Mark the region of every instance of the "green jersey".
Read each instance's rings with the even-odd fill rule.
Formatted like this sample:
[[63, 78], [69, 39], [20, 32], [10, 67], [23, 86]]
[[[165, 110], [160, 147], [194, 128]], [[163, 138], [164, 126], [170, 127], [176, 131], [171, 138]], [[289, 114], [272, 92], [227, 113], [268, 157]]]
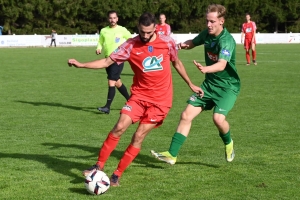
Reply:
[[207, 73], [205, 76], [205, 81], [213, 85], [218, 87], [230, 89], [238, 93], [240, 89], [240, 79], [237, 73], [237, 70], [235, 65], [236, 43], [234, 39], [230, 33], [229, 33], [225, 27], [222, 32], [216, 37], [209, 34], [207, 29], [203, 31], [197, 36], [192, 40], [193, 44], [197, 46], [204, 44], [204, 50], [205, 56], [206, 66], [210, 67], [208, 66], [215, 64], [219, 59], [223, 59], [227, 61], [226, 68], [222, 71], [214, 73]]
[[101, 29], [98, 43], [97, 48], [98, 49], [102, 50], [103, 49], [105, 53], [105, 57], [107, 57], [122, 44], [128, 39], [132, 37], [131, 33], [124, 27], [118, 25], [117, 27], [112, 28], [108, 26], [104, 28]]

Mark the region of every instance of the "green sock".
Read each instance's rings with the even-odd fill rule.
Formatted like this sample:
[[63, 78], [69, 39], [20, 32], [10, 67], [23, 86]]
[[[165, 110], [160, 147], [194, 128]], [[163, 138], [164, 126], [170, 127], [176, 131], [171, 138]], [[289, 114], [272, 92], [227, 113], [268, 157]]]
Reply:
[[220, 132], [219, 131], [219, 135], [223, 141], [225, 145], [229, 144], [231, 141], [232, 140], [230, 134], [230, 130], [225, 134], [224, 134]]
[[177, 156], [180, 149], [186, 139], [186, 136], [183, 135], [177, 132], [176, 132], [172, 138], [172, 141], [170, 145], [169, 152], [173, 157], [176, 157]]

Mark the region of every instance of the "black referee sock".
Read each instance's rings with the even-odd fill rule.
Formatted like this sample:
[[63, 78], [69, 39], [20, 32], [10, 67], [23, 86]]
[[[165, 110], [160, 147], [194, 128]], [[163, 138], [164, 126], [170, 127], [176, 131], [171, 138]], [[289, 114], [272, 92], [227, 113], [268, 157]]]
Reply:
[[106, 105], [104, 107], [110, 108], [112, 102], [115, 96], [116, 91], [115, 90], [115, 86], [109, 86], [108, 90], [107, 101]]
[[127, 101], [129, 99], [129, 95], [126, 87], [123, 83], [122, 86], [118, 88], [118, 90], [126, 99]]

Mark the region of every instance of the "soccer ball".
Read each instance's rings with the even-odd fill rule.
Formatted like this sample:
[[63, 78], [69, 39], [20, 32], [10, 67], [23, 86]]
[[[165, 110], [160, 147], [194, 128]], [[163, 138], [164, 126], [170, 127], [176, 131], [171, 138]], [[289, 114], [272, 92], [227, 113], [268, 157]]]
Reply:
[[87, 190], [90, 194], [96, 195], [100, 195], [103, 194], [109, 189], [110, 185], [110, 181], [109, 177], [102, 171], [96, 170], [86, 176], [85, 181], [85, 186]]

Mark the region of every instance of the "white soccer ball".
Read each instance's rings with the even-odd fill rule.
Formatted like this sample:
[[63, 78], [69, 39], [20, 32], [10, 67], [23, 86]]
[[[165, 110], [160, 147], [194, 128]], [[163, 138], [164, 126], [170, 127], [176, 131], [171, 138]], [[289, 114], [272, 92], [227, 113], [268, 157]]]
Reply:
[[85, 181], [85, 186], [87, 190], [90, 194], [96, 195], [100, 195], [103, 194], [109, 189], [110, 185], [110, 181], [109, 177], [102, 171], [96, 170], [86, 176]]

